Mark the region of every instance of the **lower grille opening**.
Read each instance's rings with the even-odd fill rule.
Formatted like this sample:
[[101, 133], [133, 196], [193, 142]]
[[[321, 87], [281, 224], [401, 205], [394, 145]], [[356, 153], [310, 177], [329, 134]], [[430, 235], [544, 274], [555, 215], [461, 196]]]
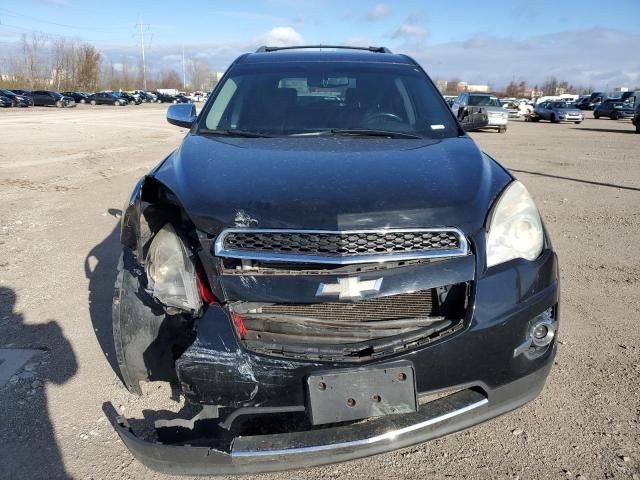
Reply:
[[310, 304], [281, 303], [275, 304], [262, 304], [239, 302], [229, 306], [233, 312], [239, 315], [246, 330], [243, 341], [248, 349], [274, 355], [318, 360], [363, 361], [369, 358], [388, 355], [442, 339], [462, 329], [467, 305], [468, 283], [463, 283], [426, 290], [352, 302], [330, 302]]

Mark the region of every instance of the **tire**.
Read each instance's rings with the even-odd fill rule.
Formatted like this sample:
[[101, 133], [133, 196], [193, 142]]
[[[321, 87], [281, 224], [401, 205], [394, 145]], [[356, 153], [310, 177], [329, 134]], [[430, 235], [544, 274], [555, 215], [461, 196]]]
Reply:
[[615, 112], [611, 114], [610, 119], [613, 120], [619, 120], [619, 115]]
[[506, 125], [502, 127], [500, 131], [502, 133], [506, 133], [507, 131], [507, 127]]
[[57, 101], [56, 103], [56, 107], [61, 108], [63, 108], [63, 105], [61, 101]]
[[550, 118], [551, 123], [559, 123], [558, 119], [556, 118], [555, 114], [552, 114]]
[[636, 134], [640, 134], [640, 122], [638, 122], [638, 124], [636, 126], [636, 131], [635, 129]]
[[158, 100], [158, 103], [162, 104], [163, 102], [163, 100]]
[[600, 117], [600, 115], [594, 112], [594, 117], [595, 119], [599, 119]]
[[582, 123], [581, 121], [575, 121], [574, 124], [578, 125]]
[[79, 103], [84, 104], [86, 103], [86, 100], [85, 99], [81, 99]]
[[96, 104], [96, 100], [91, 100], [90, 103], [91, 105], [95, 106]]

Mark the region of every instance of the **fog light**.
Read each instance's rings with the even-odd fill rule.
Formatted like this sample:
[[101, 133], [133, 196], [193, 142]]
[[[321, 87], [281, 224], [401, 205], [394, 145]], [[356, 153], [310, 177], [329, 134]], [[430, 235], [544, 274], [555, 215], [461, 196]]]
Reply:
[[548, 329], [546, 325], [540, 324], [541, 325], [537, 325], [533, 331], [533, 336], [537, 339], [542, 339], [547, 336], [548, 332]]
[[533, 324], [530, 331], [531, 333], [531, 340], [533, 344], [538, 347], [543, 347], [549, 345], [553, 340], [555, 334], [557, 322], [551, 317], [551, 311], [546, 311], [536, 319]]
[[542, 353], [544, 348], [551, 344], [555, 336], [557, 328], [557, 322], [553, 317], [553, 309], [550, 308], [534, 318], [528, 331], [528, 338], [514, 350], [514, 357], [524, 353], [528, 356], [532, 355], [535, 356]]

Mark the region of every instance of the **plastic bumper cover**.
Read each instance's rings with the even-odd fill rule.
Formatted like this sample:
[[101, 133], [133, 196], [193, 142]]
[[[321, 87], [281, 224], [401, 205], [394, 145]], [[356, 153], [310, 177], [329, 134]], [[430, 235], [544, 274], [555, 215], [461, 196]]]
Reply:
[[113, 421], [114, 427], [122, 440], [135, 457], [149, 468], [166, 473], [192, 475], [218, 475], [277, 471], [334, 463], [373, 455], [424, 442], [469, 427], [510, 411], [532, 400], [541, 392], [553, 361], [555, 350], [542, 367], [526, 376], [492, 390], [486, 389], [486, 395], [475, 389], [465, 389], [421, 406], [418, 412], [414, 413], [379, 417], [362, 423], [310, 431], [268, 435], [237, 437], [230, 444], [228, 451], [217, 450], [210, 447], [153, 443], [137, 437], [130, 429], [126, 418], [118, 417]]

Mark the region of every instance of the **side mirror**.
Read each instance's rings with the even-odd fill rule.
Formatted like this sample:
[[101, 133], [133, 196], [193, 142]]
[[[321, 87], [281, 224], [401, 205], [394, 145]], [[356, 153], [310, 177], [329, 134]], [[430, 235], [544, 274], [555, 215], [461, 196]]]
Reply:
[[196, 109], [194, 104], [174, 104], [169, 106], [167, 113], [167, 121], [171, 124], [185, 128], [190, 128], [197, 119]]

